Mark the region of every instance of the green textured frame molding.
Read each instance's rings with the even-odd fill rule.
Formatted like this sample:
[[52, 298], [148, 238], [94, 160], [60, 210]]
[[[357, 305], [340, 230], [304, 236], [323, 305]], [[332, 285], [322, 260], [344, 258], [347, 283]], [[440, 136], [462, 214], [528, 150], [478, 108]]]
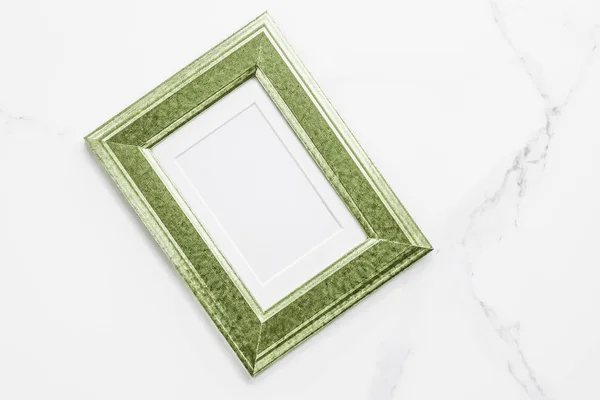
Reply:
[[[265, 13], [173, 76], [85, 138], [91, 148], [227, 340], [251, 375], [255, 375], [402, 270], [433, 249], [283, 37], [269, 15]], [[367, 234], [367, 240], [266, 311], [262, 311], [160, 167], [151, 150], [153, 146], [254, 75], [259, 81], [343, 201]]]

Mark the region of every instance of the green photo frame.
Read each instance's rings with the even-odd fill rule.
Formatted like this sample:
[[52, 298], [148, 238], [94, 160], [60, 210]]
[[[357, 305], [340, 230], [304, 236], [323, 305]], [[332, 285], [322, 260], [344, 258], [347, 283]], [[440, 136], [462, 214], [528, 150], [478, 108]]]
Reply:
[[[90, 147], [217, 326], [251, 375], [255, 375], [398, 273], [432, 250], [431, 246], [280, 33], [269, 15], [265, 13], [180, 71], [85, 138]], [[154, 156], [151, 148], [249, 79], [257, 79], [308, 152], [367, 235], [365, 241], [268, 309], [262, 310], [228, 263], [208, 233], [194, 215]]]

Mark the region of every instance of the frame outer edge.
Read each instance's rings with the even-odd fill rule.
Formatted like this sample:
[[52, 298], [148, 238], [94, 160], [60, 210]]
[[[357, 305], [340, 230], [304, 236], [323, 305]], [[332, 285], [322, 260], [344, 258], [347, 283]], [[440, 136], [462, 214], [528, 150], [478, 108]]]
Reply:
[[428, 254], [432, 249], [401, 243], [401, 245], [416, 249], [414, 253], [407, 257], [401, 258], [394, 264], [390, 265], [375, 281], [367, 285], [337, 305], [331, 310], [316, 319], [305, 328], [301, 330], [271, 350], [258, 355], [253, 377], [263, 371], [273, 363], [288, 353], [295, 349], [302, 343], [337, 319], [342, 314], [349, 309], [366, 298], [370, 294], [404, 270], [412, 265], [418, 260]]
[[[225, 327], [220, 322], [215, 305], [207, 294], [203, 284], [189, 269], [185, 260], [179, 253], [170, 239], [164, 232], [159, 223], [133, 188], [126, 175], [119, 167], [106, 148], [107, 142], [86, 137], [85, 139], [94, 154], [126, 200], [131, 206], [148, 231], [188, 286], [197, 299], [242, 363], [247, 371], [253, 376], [257, 373], [256, 368], [257, 355], [253, 354], [251, 361], [239, 348]], [[119, 146], [136, 147], [132, 146], [114, 143]], [[257, 338], [257, 348], [259, 343], [259, 338]]]
[[352, 155], [356, 157], [356, 161], [364, 171], [388, 210], [410, 241], [413, 246], [431, 250], [433, 248], [413, 219], [374, 164], [370, 158], [313, 77], [296, 53], [291, 45], [285, 38], [277, 25], [268, 13], [263, 13], [262, 17], [266, 28], [275, 44], [287, 58], [289, 63], [307, 87], [311, 94], [322, 109], [333, 130], [339, 134], [340, 138], [350, 151]]

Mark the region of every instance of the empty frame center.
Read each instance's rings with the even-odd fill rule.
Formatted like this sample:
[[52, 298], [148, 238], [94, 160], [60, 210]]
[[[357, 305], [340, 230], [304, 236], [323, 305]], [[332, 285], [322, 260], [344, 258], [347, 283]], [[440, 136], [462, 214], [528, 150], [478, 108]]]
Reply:
[[270, 307], [365, 240], [365, 233], [334, 190], [276, 107], [256, 79], [250, 79], [176, 131], [152, 149], [155, 156], [168, 177], [245, 286], [263, 310]]
[[[340, 226], [306, 176], [266, 120], [256, 104], [252, 104], [223, 125], [176, 158], [177, 162], [207, 207], [214, 215], [237, 249], [240, 255], [263, 284], [297, 260], [341, 231]], [[254, 147], [261, 151], [251, 151]]]

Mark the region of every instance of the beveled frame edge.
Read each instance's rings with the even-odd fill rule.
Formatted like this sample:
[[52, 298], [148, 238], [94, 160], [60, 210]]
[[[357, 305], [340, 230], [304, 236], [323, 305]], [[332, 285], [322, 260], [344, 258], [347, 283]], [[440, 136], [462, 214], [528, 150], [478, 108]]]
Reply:
[[[397, 223], [409, 239], [411, 245], [432, 250], [432, 246], [394, 193], [386, 181], [370, 159], [362, 147], [314, 79], [285, 38], [275, 23], [267, 13], [264, 14], [266, 31], [272, 42], [280, 48], [280, 54], [297, 76], [317, 106], [326, 117], [328, 123], [332, 129], [338, 136], [348, 152], [355, 158], [356, 163], [360, 166], [374, 188], [378, 190], [378, 194]], [[285, 114], [283, 101], [279, 100], [270, 93], [271, 97], [280, 110]], [[268, 93], [269, 91], [261, 79], [260, 74], [256, 74]], [[286, 114], [286, 118], [290, 123], [290, 119]], [[295, 132], [297, 127], [293, 126]]]
[[[249, 24], [179, 72], [85, 138], [87, 142], [140, 218], [206, 310], [251, 375], [255, 375], [320, 329], [340, 314], [395, 275], [431, 250], [431, 246], [339, 116], [279, 31], [268, 14], [264, 13]], [[210, 68], [223, 59], [228, 51], [240, 44], [240, 38], [247, 38], [250, 33], [261, 29], [265, 32], [304, 87], [336, 133], [348, 152], [355, 160], [398, 225], [402, 228], [411, 243], [397, 243], [408, 248], [402, 257], [392, 263], [378, 276], [351, 296], [335, 304], [332, 308], [308, 321], [303, 327], [283, 337], [274, 345], [260, 352], [261, 336], [265, 319], [261, 318], [255, 353], [249, 356], [242, 351], [220, 318], [217, 306], [195, 273], [189, 261], [165, 228], [127, 173], [117, 161], [107, 142], [113, 135]], [[290, 123], [290, 117], [285, 115], [285, 105], [273, 92], [269, 93], [268, 81], [258, 66], [254, 72], [277, 106]], [[302, 292], [317, 281], [317, 277], [293, 292]], [[283, 301], [271, 311], [271, 315], [286, 306]], [[146, 143], [149, 148], [158, 141]], [[187, 121], [190, 117], [177, 124], [179, 126]], [[263, 316], [269, 318], [268, 312]]]

